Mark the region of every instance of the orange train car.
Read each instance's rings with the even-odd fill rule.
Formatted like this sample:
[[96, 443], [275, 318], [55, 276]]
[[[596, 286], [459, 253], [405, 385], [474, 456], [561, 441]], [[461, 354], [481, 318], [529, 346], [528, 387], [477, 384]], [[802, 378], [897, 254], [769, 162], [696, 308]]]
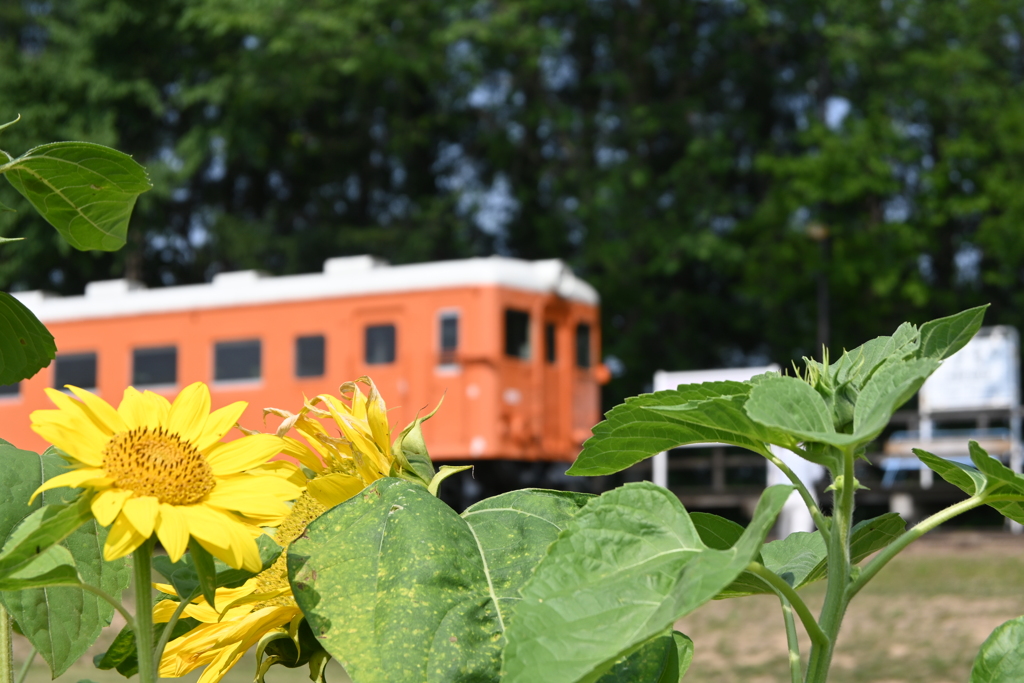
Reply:
[[599, 418], [599, 387], [608, 373], [600, 363], [599, 302], [597, 292], [558, 260], [532, 261], [495, 257], [395, 266], [368, 256], [328, 258], [321, 273], [273, 277], [252, 270], [217, 274], [211, 283], [150, 289], [124, 279], [89, 283], [83, 296], [59, 297], [36, 291], [15, 293], [54, 334], [59, 351], [56, 360], [30, 380], [0, 388], [0, 434], [19, 448], [42, 449], [46, 444], [29, 429], [31, 411], [52, 406], [42, 389], [70, 384], [88, 388], [115, 405], [128, 384], [172, 397], [184, 386], [199, 379], [210, 384], [214, 408], [242, 399], [250, 404], [240, 424], [262, 430], [264, 406], [296, 411], [305, 396], [336, 391], [341, 382], [369, 374], [387, 402], [393, 429], [400, 428], [444, 398], [442, 410], [423, 427], [434, 460], [571, 461]]

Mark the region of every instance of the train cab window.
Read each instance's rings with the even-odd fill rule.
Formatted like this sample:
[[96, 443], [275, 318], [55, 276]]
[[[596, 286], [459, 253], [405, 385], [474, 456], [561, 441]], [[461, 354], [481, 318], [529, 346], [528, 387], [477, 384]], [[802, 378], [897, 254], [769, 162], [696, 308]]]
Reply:
[[55, 388], [63, 389], [65, 385], [71, 385], [86, 389], [95, 389], [97, 385], [97, 353], [88, 352], [75, 354], [58, 355], [55, 360], [54, 383]]
[[557, 359], [556, 334], [556, 325], [553, 323], [545, 323], [545, 355], [547, 363], [554, 364]]
[[591, 365], [591, 329], [589, 324], [583, 323], [579, 323], [576, 329], [576, 363], [579, 368], [589, 368]]
[[505, 352], [507, 356], [529, 359], [530, 355], [529, 334], [530, 321], [528, 312], [514, 309], [505, 309]]
[[171, 347], [147, 348], [133, 349], [133, 385], [174, 385], [177, 381], [177, 347]]
[[16, 382], [11, 384], [0, 385], [0, 398], [6, 398], [20, 396], [20, 382]]
[[219, 381], [252, 380], [261, 378], [261, 343], [259, 339], [215, 343], [215, 357], [214, 380]]
[[396, 358], [396, 331], [394, 325], [389, 324], [385, 325], [374, 325], [366, 327], [365, 340], [365, 361], [368, 365], [393, 363]]
[[445, 365], [453, 365], [456, 361], [456, 353], [458, 349], [459, 323], [459, 318], [457, 313], [448, 312], [441, 315], [439, 328], [440, 332], [439, 346], [440, 350], [440, 364]]
[[323, 376], [325, 371], [325, 338], [321, 335], [299, 337], [296, 341], [296, 377], [316, 377]]

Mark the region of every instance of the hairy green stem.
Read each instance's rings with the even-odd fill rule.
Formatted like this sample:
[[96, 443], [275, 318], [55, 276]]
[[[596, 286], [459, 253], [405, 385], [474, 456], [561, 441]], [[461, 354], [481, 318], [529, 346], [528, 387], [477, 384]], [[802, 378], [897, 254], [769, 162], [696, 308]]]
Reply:
[[153, 595], [151, 565], [154, 543], [152, 538], [141, 545], [133, 554], [134, 575], [133, 580], [136, 604], [135, 635], [137, 647], [139, 670], [139, 683], [155, 683], [157, 679], [157, 671], [154, 660], [153, 623], [152, 617], [153, 605]]
[[17, 677], [15, 683], [23, 683], [26, 678], [37, 653], [36, 647], [32, 647], [31, 651], [20, 669]]
[[189, 600], [183, 597], [179, 601], [178, 605], [163, 630], [155, 650], [155, 660], [157, 668], [159, 668], [159, 664], [162, 658], [164, 650], [179, 619], [186, 607], [190, 604]]
[[795, 590], [784, 580], [776, 574], [759, 563], [752, 562], [747, 565], [746, 570], [762, 579], [783, 599], [787, 601], [797, 613], [812, 642], [818, 645], [827, 645], [828, 637], [819, 626], [806, 604]]
[[799, 649], [799, 642], [793, 615], [793, 609], [791, 604], [784, 596], [779, 595], [786, 630], [787, 638], [788, 655], [791, 675], [791, 683], [802, 683], [802, 678], [801, 663]]
[[79, 587], [86, 591], [98, 596], [112, 606], [125, 620], [127, 625], [133, 632], [136, 630], [135, 621], [133, 617], [127, 610], [121, 602], [100, 588], [86, 584], [81, 584]]
[[4, 606], [0, 603], [0, 683], [14, 683], [14, 668], [12, 642], [13, 638], [11, 617]]
[[816, 502], [804, 483], [792, 470], [788, 465], [769, 450], [766, 450], [763, 454], [770, 462], [781, 470], [795, 487], [805, 504], [827, 545], [830, 538], [829, 524]]
[[847, 588], [847, 600], [851, 599], [890, 561], [908, 545], [939, 525], [963, 513], [986, 503], [986, 499], [984, 493], [969, 498], [948, 507], [932, 515], [898, 537], [869, 562], [863, 566], [859, 575]]
[[854, 449], [849, 447], [842, 450], [842, 480], [834, 476], [835, 491], [830, 541], [827, 546], [828, 554], [828, 566], [826, 596], [818, 622], [828, 641], [823, 645], [814, 642], [811, 650], [805, 683], [826, 683], [837, 636], [848, 604], [847, 589], [851, 572], [850, 542], [854, 504], [855, 483], [854, 474]]

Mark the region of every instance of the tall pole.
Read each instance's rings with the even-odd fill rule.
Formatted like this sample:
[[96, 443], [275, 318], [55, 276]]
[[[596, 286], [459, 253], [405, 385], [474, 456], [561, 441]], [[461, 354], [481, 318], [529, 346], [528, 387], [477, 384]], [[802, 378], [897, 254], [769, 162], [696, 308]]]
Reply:
[[824, 224], [814, 223], [807, 227], [808, 236], [819, 244], [819, 264], [816, 275], [817, 293], [817, 344], [815, 354], [820, 361], [824, 360], [824, 350], [829, 346], [830, 336], [830, 306], [829, 273], [831, 257], [831, 240], [828, 228]]

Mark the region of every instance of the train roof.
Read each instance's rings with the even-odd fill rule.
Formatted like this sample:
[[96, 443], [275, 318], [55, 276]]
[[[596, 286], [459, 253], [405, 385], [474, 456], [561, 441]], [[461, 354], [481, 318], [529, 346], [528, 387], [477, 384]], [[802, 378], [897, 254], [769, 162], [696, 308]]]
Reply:
[[326, 259], [322, 272], [287, 276], [270, 276], [260, 271], [236, 271], [217, 274], [210, 283], [148, 289], [140, 283], [128, 280], [110, 280], [87, 283], [84, 295], [63, 297], [37, 290], [12, 293], [43, 322], [51, 322], [266, 304], [270, 303], [477, 286], [498, 286], [557, 295], [567, 299], [594, 305], [600, 303], [596, 289], [574, 275], [565, 263], [558, 259], [531, 261], [497, 256], [394, 266], [372, 256], [352, 256]]

